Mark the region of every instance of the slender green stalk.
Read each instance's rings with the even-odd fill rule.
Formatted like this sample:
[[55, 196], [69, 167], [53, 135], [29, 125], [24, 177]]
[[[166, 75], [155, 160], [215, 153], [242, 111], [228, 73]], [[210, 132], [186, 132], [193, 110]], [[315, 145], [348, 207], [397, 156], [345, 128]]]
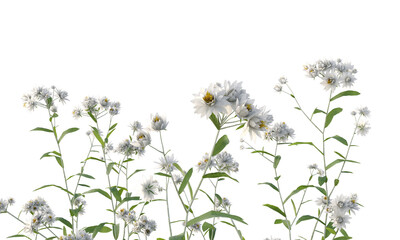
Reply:
[[186, 223], [188, 222], [188, 218], [189, 212], [190, 211], [193, 204], [196, 198], [197, 194], [204, 179], [204, 175], [205, 175], [208, 169], [209, 165], [211, 162], [212, 152], [213, 154], [214, 150], [216, 144], [218, 140], [218, 135], [219, 137], [220, 130], [218, 130], [216, 136], [211, 152], [210, 151], [209, 158], [210, 158], [206, 165], [205, 169], [198, 185], [193, 195], [193, 198], [189, 204], [187, 211], [186, 209], [185, 226], [183, 234], [184, 235], [186, 234], [186, 230], [187, 228]]
[[[297, 218], [301, 208], [302, 207], [305, 196], [308, 189], [309, 188], [306, 188], [303, 193], [299, 206], [296, 212], [295, 211], [295, 216], [291, 223], [291, 226], [293, 226]], [[307, 181], [307, 185], [309, 185], [311, 179], [309, 177], [308, 183]]]
[[[277, 168], [274, 167], [275, 178], [277, 185], [279, 195], [282, 207], [285, 214], [285, 219], [288, 223], [289, 221], [287, 218], [287, 213], [285, 209], [285, 205], [283, 200], [280, 187], [279, 182], [277, 171]], [[289, 233], [289, 239], [291, 240], [291, 227], [290, 222], [289, 225], [288, 229]], [[276, 157], [278, 146], [278, 142], [276, 142], [276, 145], [274, 154]]]
[[[244, 239], [240, 231], [237, 227], [234, 220], [232, 219], [230, 219], [231, 222], [235, 229], [237, 234], [238, 234], [240, 240], [244, 240]], [[228, 214], [230, 214], [230, 210], [226, 208], [227, 207], [223, 205], [223, 207]]]
[[[79, 175], [76, 186], [74, 191], [74, 195], [76, 194], [81, 178], [84, 171], [84, 169], [86, 165], [87, 161], [84, 161], [84, 163], [81, 169], [80, 175]], [[91, 145], [88, 153], [85, 160], [89, 157], [93, 147], [94, 138], [92, 138], [91, 141]]]
[[[8, 211], [6, 211], [7, 213], [20, 222], [24, 225], [25, 225], [27, 224], [20, 219]], [[35, 231], [36, 235], [36, 238], [38, 234], [44, 238], [47, 239], [47, 237], [46, 237], [41, 233], [37, 231]]]
[[[52, 116], [49, 109], [48, 108], [48, 112], [50, 119], [50, 121], [53, 132], [54, 138], [55, 138], [60, 156], [60, 158], [63, 163], [62, 169], [65, 186], [66, 190], [69, 191], [67, 179], [64, 166], [65, 168], [64, 161], [62, 155], [61, 147], [60, 146], [58, 137], [56, 131], [56, 118], [52, 118]], [[71, 197], [68, 192], [67, 194], [70, 205], [70, 208], [73, 209], [73, 204], [71, 200]], [[72, 226], [74, 226], [74, 218], [72, 215], [71, 218]], [[74, 228], [72, 228], [72, 233], [74, 233]]]
[[323, 132], [312, 120], [304, 111], [301, 106], [294, 94], [294, 93], [290, 87], [289, 84], [286, 83], [287, 86], [291, 93], [291, 95], [295, 100], [298, 106], [298, 107], [300, 110], [304, 115], [320, 133], [324, 133]]
[[48, 230], [57, 238], [59, 237], [47, 226], [45, 226], [47, 230]]
[[[215, 185], [213, 183], [214, 189], [214, 204], [213, 209], [215, 212], [216, 208], [216, 203], [215, 205], [216, 200], [217, 190], [218, 182], [219, 182], [217, 179]], [[213, 219], [213, 225], [215, 225], [215, 216]], [[211, 184], [212, 182], [210, 178]]]
[[[169, 180], [167, 176], [166, 179], [166, 203], [167, 207], [168, 223], [170, 235], [170, 237], [172, 236], [172, 232], [171, 223], [169, 204], [168, 192]], [[171, 177], [172, 179], [172, 176]]]

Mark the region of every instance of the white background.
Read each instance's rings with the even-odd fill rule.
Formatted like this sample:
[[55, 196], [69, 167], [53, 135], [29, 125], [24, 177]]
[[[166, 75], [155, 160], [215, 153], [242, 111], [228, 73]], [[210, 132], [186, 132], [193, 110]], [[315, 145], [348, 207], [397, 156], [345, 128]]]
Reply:
[[[68, 136], [63, 141], [66, 169], [69, 175], [79, 171], [79, 162], [85, 158], [89, 146], [85, 135], [89, 119], [73, 120], [70, 112], [87, 96], [107, 96], [122, 103], [121, 114], [116, 118], [120, 125], [112, 140], [115, 144], [127, 137], [130, 122], [138, 120], [147, 126], [151, 113], [158, 112], [167, 116], [170, 123], [164, 135], [166, 147], [172, 151], [185, 169], [193, 167], [210, 148], [216, 132], [211, 123], [193, 113], [192, 95], [213, 81], [240, 80], [258, 106], [265, 105], [278, 121], [284, 121], [295, 129], [297, 141], [318, 140], [314, 129], [294, 107], [292, 99], [282, 94], [275, 93], [272, 89], [281, 75], [285, 75], [308, 113], [318, 106], [325, 109], [328, 96], [319, 83], [303, 76], [302, 65], [323, 58], [341, 58], [345, 61], [351, 61], [359, 71], [354, 89], [361, 92], [360, 96], [334, 101], [345, 110], [330, 127], [328, 134], [338, 134], [349, 139], [353, 125], [349, 112], [358, 106], [369, 106], [372, 112], [370, 121], [372, 128], [368, 137], [357, 137], [354, 143], [361, 146], [350, 153], [350, 159], [357, 160], [363, 164], [349, 167], [356, 174], [344, 176], [336, 193], [357, 193], [364, 207], [352, 219], [347, 231], [356, 239], [395, 239], [397, 234], [398, 198], [398, 145], [395, 140], [398, 134], [398, 66], [399, 46], [398, 25], [400, 18], [396, 1], [147, 1], [1, 1], [0, 6], [0, 71], [2, 108], [0, 122], [1, 131], [0, 198], [15, 197], [18, 202], [10, 210], [16, 213], [27, 200], [43, 195], [59, 216], [67, 217], [66, 198], [63, 192], [50, 188], [36, 192], [31, 191], [45, 184], [63, 184], [61, 171], [55, 161], [49, 159], [39, 160], [42, 154], [56, 147], [50, 135], [29, 130], [49, 123], [44, 109], [30, 112], [23, 108], [21, 96], [36, 86], [56, 86], [69, 92], [69, 102], [60, 108], [60, 129], [78, 126], [82, 130]], [[272, 224], [278, 215], [261, 205], [267, 203], [280, 205], [276, 195], [269, 187], [256, 185], [263, 181], [273, 181], [273, 172], [270, 165], [258, 156], [239, 150], [240, 132], [225, 131], [232, 141], [227, 149], [240, 164], [240, 172], [234, 175], [241, 184], [226, 181], [221, 184], [220, 194], [229, 198], [233, 204], [232, 212], [244, 218], [250, 225], [238, 225], [247, 239], [261, 239], [272, 236], [288, 239], [284, 226]], [[308, 147], [282, 148], [281, 177], [284, 196], [307, 179], [307, 165], [315, 162], [321, 165], [321, 159]], [[92, 225], [111, 220], [104, 209], [109, 207], [109, 202], [93, 193], [87, 196], [88, 203], [87, 214], [81, 219], [81, 225]], [[168, 237], [164, 203], [158, 201], [146, 214], [157, 221], [160, 228], [149, 238]], [[148, 172], [136, 176], [132, 185], [137, 186], [156, 169], [159, 156], [149, 149], [147, 155], [132, 164], [134, 168], [148, 167]], [[17, 233], [23, 226], [3, 213], [0, 217], [0, 240]], [[100, 176], [105, 172], [103, 166], [93, 162], [89, 164], [88, 172], [98, 177], [96, 182], [86, 182], [95, 187], [106, 187], [106, 180]], [[217, 239], [237, 239], [233, 230], [225, 225], [218, 225]], [[195, 204], [195, 212], [198, 216], [212, 207], [201, 193], [199, 203]], [[301, 234], [309, 238], [311, 223], [304, 222], [296, 228], [294, 236]], [[175, 220], [182, 217], [182, 209], [173, 197], [172, 215]], [[303, 214], [316, 214], [313, 201], [304, 210]], [[341, 145], [331, 142], [331, 151], [338, 149], [344, 152]], [[173, 228], [176, 235], [183, 228], [179, 223]], [[259, 142], [254, 145], [272, 148], [270, 144]], [[313, 199], [319, 195], [310, 190], [309, 198]], [[197, 174], [192, 180], [194, 185], [199, 179]], [[154, 134], [154, 145], [160, 144]]]

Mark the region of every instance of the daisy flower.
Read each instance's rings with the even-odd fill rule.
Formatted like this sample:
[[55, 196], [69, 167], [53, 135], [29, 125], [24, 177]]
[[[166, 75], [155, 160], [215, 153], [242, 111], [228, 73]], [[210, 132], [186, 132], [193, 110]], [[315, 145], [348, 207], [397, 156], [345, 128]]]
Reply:
[[158, 163], [160, 167], [161, 171], [163, 171], [167, 173], [170, 173], [176, 169], [174, 165], [174, 163], [176, 163], [179, 161], [175, 160], [175, 159], [173, 154], [166, 156], [160, 159]]
[[158, 194], [158, 187], [159, 185], [157, 181], [152, 179], [153, 178], [148, 178], [142, 185], [142, 191], [144, 198], [144, 200], [148, 201], [154, 199], [154, 196]]
[[168, 122], [165, 117], [161, 117], [157, 112], [154, 116], [152, 114], [151, 119], [151, 129], [155, 131], [167, 130], [166, 129]]
[[334, 211], [330, 217], [332, 220], [334, 228], [335, 227], [339, 230], [346, 227], [346, 224], [348, 224], [351, 217], [350, 217], [343, 212], [337, 211]]
[[356, 130], [358, 135], [364, 136], [367, 135], [370, 129], [369, 123], [367, 122], [362, 122], [357, 124], [357, 130]]
[[222, 91], [218, 91], [217, 87], [213, 85], [211, 85], [206, 89], [202, 90], [199, 94], [195, 95], [195, 98], [191, 101], [194, 103], [195, 113], [197, 113], [201, 115], [201, 117], [210, 117], [213, 112], [216, 116], [220, 113], [227, 113], [227, 111], [226, 107], [227, 107], [229, 103], [227, 101], [224, 97], [224, 93]]
[[340, 80], [336, 73], [333, 71], [329, 71], [325, 73], [325, 74], [322, 78], [323, 81], [321, 83], [324, 87], [325, 90], [334, 90], [339, 86], [340, 82]]

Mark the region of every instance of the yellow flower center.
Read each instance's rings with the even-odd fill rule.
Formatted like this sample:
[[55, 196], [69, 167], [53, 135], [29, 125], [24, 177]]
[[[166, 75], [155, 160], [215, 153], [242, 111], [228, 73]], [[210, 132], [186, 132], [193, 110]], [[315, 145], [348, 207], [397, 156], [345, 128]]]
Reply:
[[160, 118], [157, 116], [153, 118], [153, 121], [154, 123], [160, 121]]
[[214, 101], [214, 96], [207, 91], [205, 97], [204, 95], [203, 100], [207, 103], [212, 103], [210, 102]]
[[204, 162], [206, 163], [210, 160], [207, 159], [205, 159]]
[[267, 127], [264, 121], [260, 121], [259, 128], [267, 128]]
[[304, 70], [308, 70], [310, 68], [308, 66], [304, 65], [303, 68], [304, 66]]
[[251, 104], [246, 104], [246, 107], [248, 111], [251, 111], [253, 107], [252, 106]]
[[332, 78], [328, 78], [327, 83], [330, 84], [334, 83], [335, 81], [336, 80]]

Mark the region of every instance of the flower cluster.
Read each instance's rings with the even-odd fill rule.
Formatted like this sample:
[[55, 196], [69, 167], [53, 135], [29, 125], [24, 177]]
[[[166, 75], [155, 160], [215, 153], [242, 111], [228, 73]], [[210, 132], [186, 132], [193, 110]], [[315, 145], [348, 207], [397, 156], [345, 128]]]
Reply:
[[323, 85], [325, 90], [334, 90], [338, 87], [348, 87], [348, 88], [353, 86], [356, 79], [354, 75], [358, 72], [351, 63], [345, 63], [340, 59], [335, 60], [319, 60], [313, 64], [305, 65], [304, 68], [307, 76], [314, 79], [318, 77], [322, 80], [321, 84]]
[[223, 199], [222, 197], [220, 201], [218, 198], [217, 198], [215, 202], [215, 207], [220, 209], [224, 210], [230, 207], [231, 205], [231, 203], [227, 198], [223, 197]]
[[161, 171], [168, 173], [174, 172], [173, 171], [177, 168], [173, 165], [178, 162], [174, 157], [174, 155], [172, 154], [161, 158], [160, 159], [158, 163], [160, 167]]
[[274, 140], [278, 142], [285, 142], [290, 138], [288, 137], [293, 138], [294, 136], [294, 131], [293, 129], [288, 127], [288, 125], [284, 122], [280, 122], [282, 123], [276, 123], [272, 126], [274, 127], [269, 128], [266, 133], [266, 139], [269, 140]]
[[202, 116], [209, 117], [213, 114], [216, 115], [229, 116], [234, 113], [241, 121], [247, 121], [244, 125], [243, 133], [248, 133], [252, 139], [255, 136], [262, 137], [263, 132], [267, 131], [269, 125], [272, 123], [273, 119], [272, 115], [263, 107], [259, 108], [254, 105], [254, 99], [249, 99], [249, 95], [242, 87], [242, 83], [225, 81], [224, 84], [218, 83], [212, 84], [207, 88], [200, 91], [192, 101], [194, 104], [195, 112]]
[[2, 199], [0, 199], [0, 213], [6, 212], [9, 206], [12, 206], [15, 202], [14, 198], [10, 198], [6, 200]]
[[239, 163], [233, 160], [233, 156], [225, 151], [223, 152], [218, 154], [215, 159], [216, 159], [216, 167], [218, 170], [219, 171], [230, 173], [231, 172], [236, 172], [238, 171]]
[[73, 113], [74, 118], [79, 118], [83, 116], [89, 116], [99, 118], [103, 116], [108, 113], [112, 116], [114, 116], [120, 113], [120, 103], [118, 102], [111, 102], [109, 98], [105, 97], [100, 98], [98, 99], [94, 97], [85, 97], [84, 101], [82, 103], [83, 109], [78, 107], [74, 109], [72, 113]]
[[29, 213], [33, 216], [32, 217], [31, 221], [24, 227], [25, 231], [32, 233], [38, 231], [39, 228], [43, 226], [48, 226], [52, 225], [55, 221], [55, 216], [53, 212], [49, 206], [44, 199], [43, 199], [39, 197], [34, 200], [31, 200], [24, 205], [23, 210], [25, 213]]
[[352, 194], [349, 196], [340, 195], [331, 201], [327, 196], [322, 196], [316, 200], [317, 204], [323, 206], [330, 215], [330, 219], [332, 220], [333, 226], [339, 230], [345, 228], [351, 218], [349, 214], [359, 210], [359, 204], [357, 201], [358, 197], [357, 194]]
[[309, 165], [308, 168], [310, 171], [311, 175], [313, 175], [317, 174], [322, 177], [323, 175], [324, 177], [325, 173], [323, 169], [318, 167], [318, 165], [314, 163], [314, 164]]
[[82, 230], [80, 230], [75, 236], [71, 234], [64, 236], [62, 236], [58, 239], [61, 240], [91, 240], [93, 239], [92, 236], [88, 233]]
[[155, 221], [153, 220], [149, 220], [146, 215], [141, 215], [138, 221], [134, 222], [134, 231], [138, 233], [140, 232], [145, 234], [146, 236], [150, 236], [151, 233], [155, 231], [156, 231], [157, 225]]
[[211, 154], [205, 153], [202, 158], [202, 160], [198, 162], [197, 167], [198, 171], [203, 171], [207, 168], [210, 169], [215, 166], [216, 166], [216, 162], [214, 158], [209, 155]]
[[87, 204], [85, 199], [81, 197], [77, 197], [74, 201], [74, 206], [76, 206], [78, 211], [78, 214], [83, 215], [85, 212], [85, 208]]
[[121, 208], [118, 213], [118, 217], [125, 221], [126, 223], [131, 224], [137, 221], [136, 216], [136, 215], [135, 211], [131, 210], [131, 211], [125, 209], [125, 208]]
[[369, 122], [365, 120], [370, 116], [370, 109], [369, 111], [368, 107], [361, 107], [351, 112], [351, 116], [352, 115], [356, 118], [357, 118], [358, 115], [358, 120], [356, 119], [356, 133], [359, 135], [363, 136], [367, 135], [371, 127], [370, 126]]
[[22, 98], [23, 102], [23, 106], [32, 111], [38, 107], [42, 107], [50, 110], [51, 112], [56, 113], [57, 111], [57, 107], [54, 102], [57, 100], [60, 102], [64, 104], [68, 99], [68, 92], [64, 91], [65, 90], [58, 89], [54, 86], [52, 86], [51, 89], [43, 87], [38, 87], [33, 89], [31, 93], [25, 94], [24, 94]]

